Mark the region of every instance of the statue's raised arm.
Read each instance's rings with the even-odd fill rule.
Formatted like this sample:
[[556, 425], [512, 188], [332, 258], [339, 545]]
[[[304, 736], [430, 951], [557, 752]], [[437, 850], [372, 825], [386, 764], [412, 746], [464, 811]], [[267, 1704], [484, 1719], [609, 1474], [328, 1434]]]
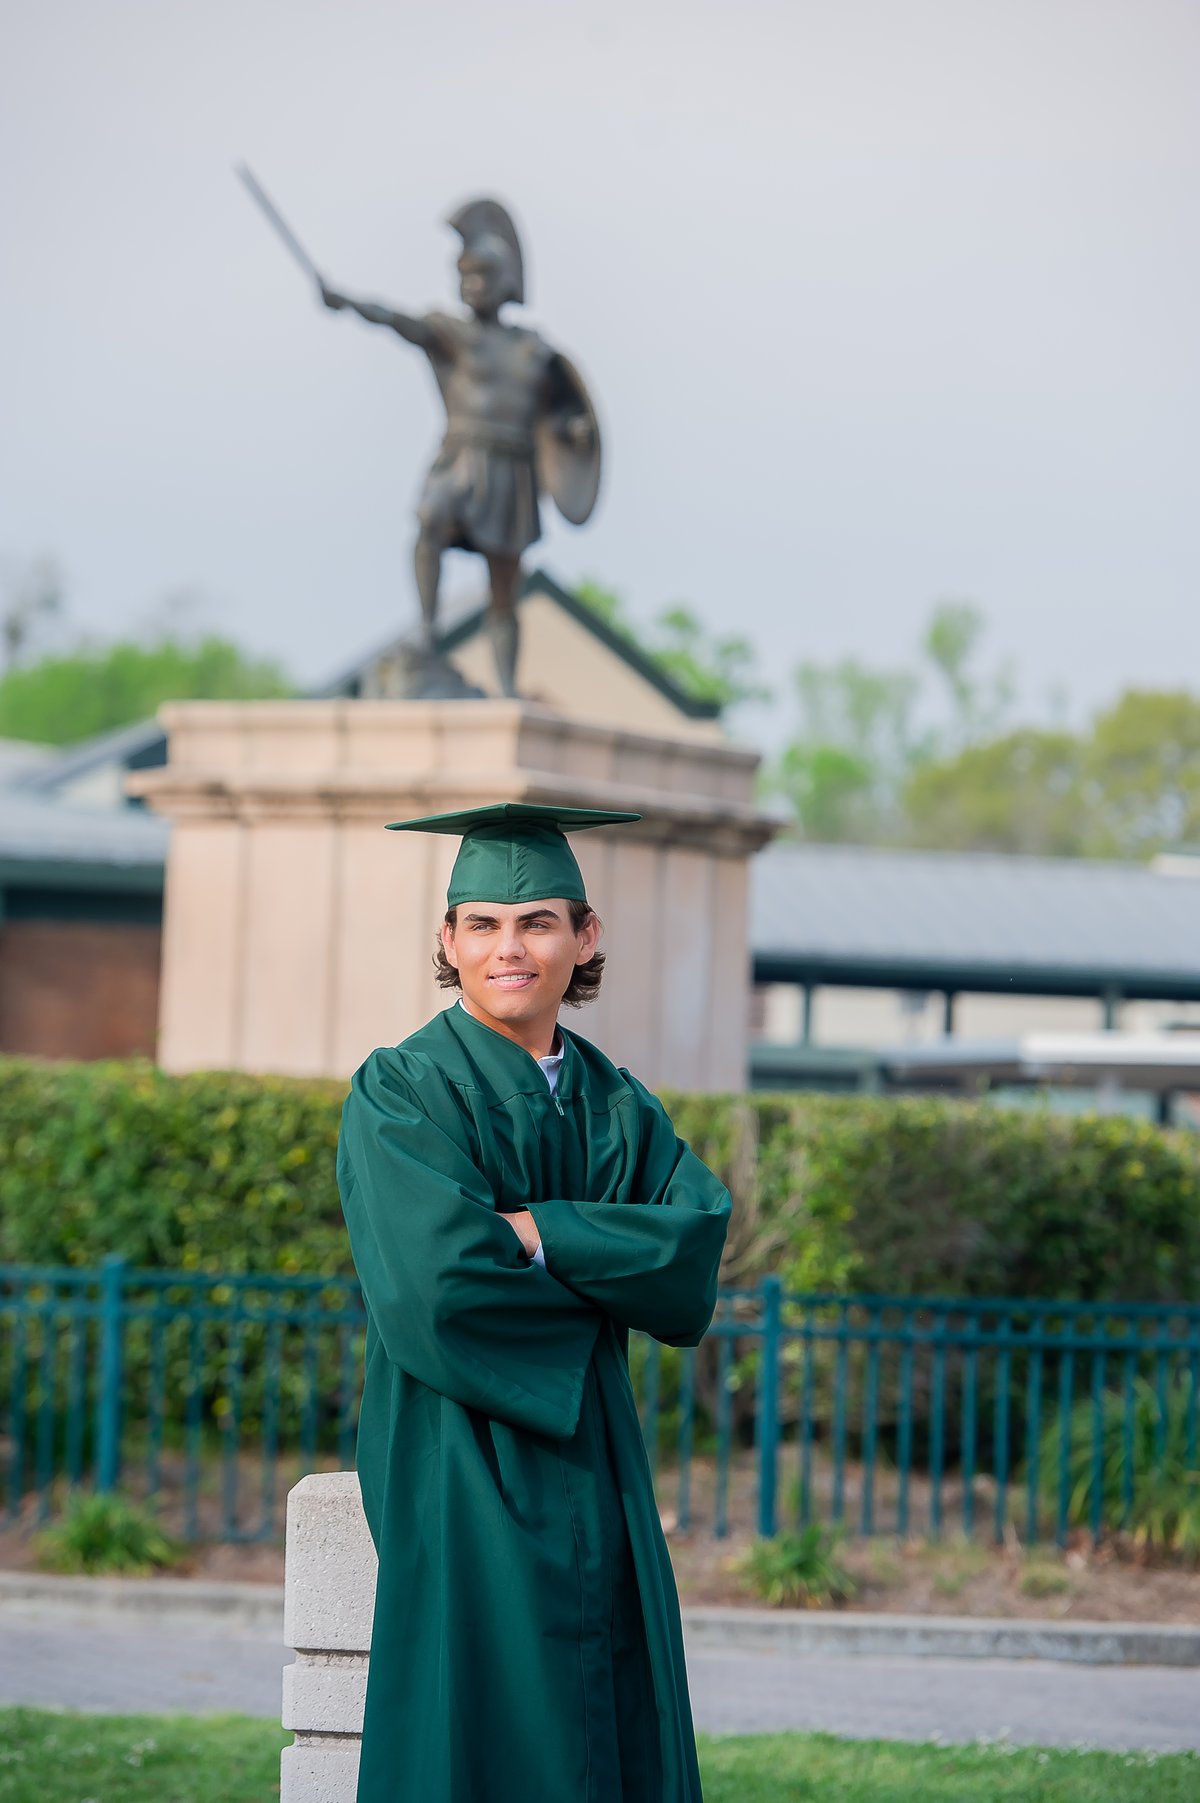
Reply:
[[300, 267], [315, 283], [325, 305], [335, 311], [350, 309], [369, 323], [387, 326], [432, 355], [447, 348], [434, 323], [413, 317], [379, 304], [357, 300], [332, 287], [326, 280], [307, 251], [247, 164], [236, 165], [236, 172], [258, 206]]
[[324, 305], [334, 311], [350, 310], [368, 323], [388, 327], [407, 341], [417, 346], [433, 356], [447, 348], [444, 339], [432, 321], [407, 314], [383, 304], [357, 299], [331, 287], [322, 279], [318, 283]]

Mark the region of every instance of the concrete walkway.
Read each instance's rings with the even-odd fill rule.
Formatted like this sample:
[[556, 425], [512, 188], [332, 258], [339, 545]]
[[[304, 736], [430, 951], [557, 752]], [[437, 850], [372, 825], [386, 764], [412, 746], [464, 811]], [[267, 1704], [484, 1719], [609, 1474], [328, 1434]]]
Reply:
[[848, 1737], [956, 1742], [1004, 1738], [1021, 1745], [1068, 1746], [1081, 1743], [1109, 1749], [1200, 1750], [1200, 1674], [1193, 1671], [1065, 1665], [1058, 1662], [856, 1656], [828, 1658], [796, 1655], [689, 1653], [689, 1677], [696, 1726], [716, 1733], [817, 1729]]
[[[713, 1733], [821, 1729], [847, 1736], [964, 1741], [1005, 1736], [1020, 1744], [1069, 1745], [1079, 1742], [1117, 1749], [1200, 1750], [1200, 1670], [1072, 1664], [1033, 1660], [818, 1654], [715, 1647], [700, 1635], [689, 1648], [689, 1670], [696, 1725]], [[108, 1713], [233, 1712], [278, 1719], [282, 1666], [290, 1659], [273, 1624], [153, 1618], [145, 1613], [25, 1602], [0, 1608], [0, 1702]]]
[[[939, 1616], [843, 1611], [778, 1610], [744, 1606], [685, 1605], [682, 1611], [685, 1632], [692, 1648], [734, 1653], [761, 1652], [826, 1657], [869, 1654], [876, 1657], [1060, 1661], [1093, 1664], [1200, 1667], [1200, 1625]], [[205, 1635], [250, 1629], [278, 1638], [284, 1615], [283, 1586], [169, 1578], [67, 1577], [25, 1572], [0, 1572], [0, 1621], [31, 1612], [41, 1615], [56, 1609], [160, 1624], [165, 1621]]]

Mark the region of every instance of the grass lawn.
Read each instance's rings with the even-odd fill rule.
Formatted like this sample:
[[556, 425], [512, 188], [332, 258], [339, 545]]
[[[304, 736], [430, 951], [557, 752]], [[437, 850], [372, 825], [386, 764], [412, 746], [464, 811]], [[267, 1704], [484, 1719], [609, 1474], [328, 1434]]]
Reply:
[[292, 1738], [272, 1723], [240, 1717], [101, 1716], [0, 1708], [0, 1798], [5, 1803], [260, 1803], [279, 1794], [279, 1750]]
[[1002, 1803], [1188, 1803], [1200, 1801], [1200, 1756], [1134, 1755], [1005, 1749], [997, 1746], [950, 1748], [892, 1742], [847, 1741], [824, 1735], [791, 1735], [699, 1738], [705, 1803]]
[[[820, 1735], [700, 1737], [706, 1803], [1004, 1803], [1200, 1803], [1200, 1757], [1005, 1750], [999, 1747], [943, 1748], [883, 1742], [851, 1742]], [[278, 1793], [278, 1752], [288, 1738], [274, 1724], [244, 1718], [108, 1717], [0, 1709], [0, 1803], [262, 1803]]]

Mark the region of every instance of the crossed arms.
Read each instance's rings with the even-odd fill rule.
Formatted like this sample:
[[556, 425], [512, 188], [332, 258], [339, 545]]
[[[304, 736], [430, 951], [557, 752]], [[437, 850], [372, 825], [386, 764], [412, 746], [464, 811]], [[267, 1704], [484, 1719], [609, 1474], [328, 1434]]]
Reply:
[[[343, 1115], [338, 1162], [339, 1182], [356, 1268], [388, 1358], [415, 1378], [457, 1401], [532, 1430], [567, 1438], [576, 1424], [584, 1373], [604, 1317], [674, 1345], [697, 1344], [711, 1319], [730, 1205], [726, 1190], [676, 1137], [659, 1103], [632, 1084], [642, 1138], [633, 1203], [563, 1199], [531, 1204], [527, 1215], [501, 1216], [481, 1174], [455, 1139], [433, 1122], [406, 1079], [377, 1054], [357, 1075]], [[545, 1254], [545, 1270], [524, 1256], [539, 1238]]]

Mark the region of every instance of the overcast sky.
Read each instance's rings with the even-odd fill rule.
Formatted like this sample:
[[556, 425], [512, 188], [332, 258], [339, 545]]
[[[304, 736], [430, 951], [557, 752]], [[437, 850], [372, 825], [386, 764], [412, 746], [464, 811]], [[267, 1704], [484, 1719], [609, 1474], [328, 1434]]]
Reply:
[[[441, 419], [425, 360], [394, 336], [322, 310], [230, 172], [245, 156], [337, 283], [418, 310], [451, 302], [456, 240], [441, 222], [451, 205], [480, 190], [509, 200], [526, 237], [530, 319], [577, 359], [597, 395], [609, 456], [601, 508], [583, 532], [555, 522], [533, 556], [566, 582], [590, 574], [623, 592], [639, 618], [684, 598], [715, 628], [750, 633], [779, 683], [800, 658], [905, 659], [937, 597], [973, 597], [992, 618], [995, 653], [1017, 659], [1031, 710], [1056, 686], [1084, 709], [1132, 682], [1200, 687], [1200, 7], [1190, 0], [443, 0], [437, 5], [362, 0], [0, 0], [0, 553], [59, 557], [78, 626], [107, 634], [146, 620], [170, 591], [203, 596], [197, 619], [284, 657], [300, 679], [318, 679], [414, 616], [411, 510]], [[470, 588], [475, 567], [459, 559], [449, 593]]]

